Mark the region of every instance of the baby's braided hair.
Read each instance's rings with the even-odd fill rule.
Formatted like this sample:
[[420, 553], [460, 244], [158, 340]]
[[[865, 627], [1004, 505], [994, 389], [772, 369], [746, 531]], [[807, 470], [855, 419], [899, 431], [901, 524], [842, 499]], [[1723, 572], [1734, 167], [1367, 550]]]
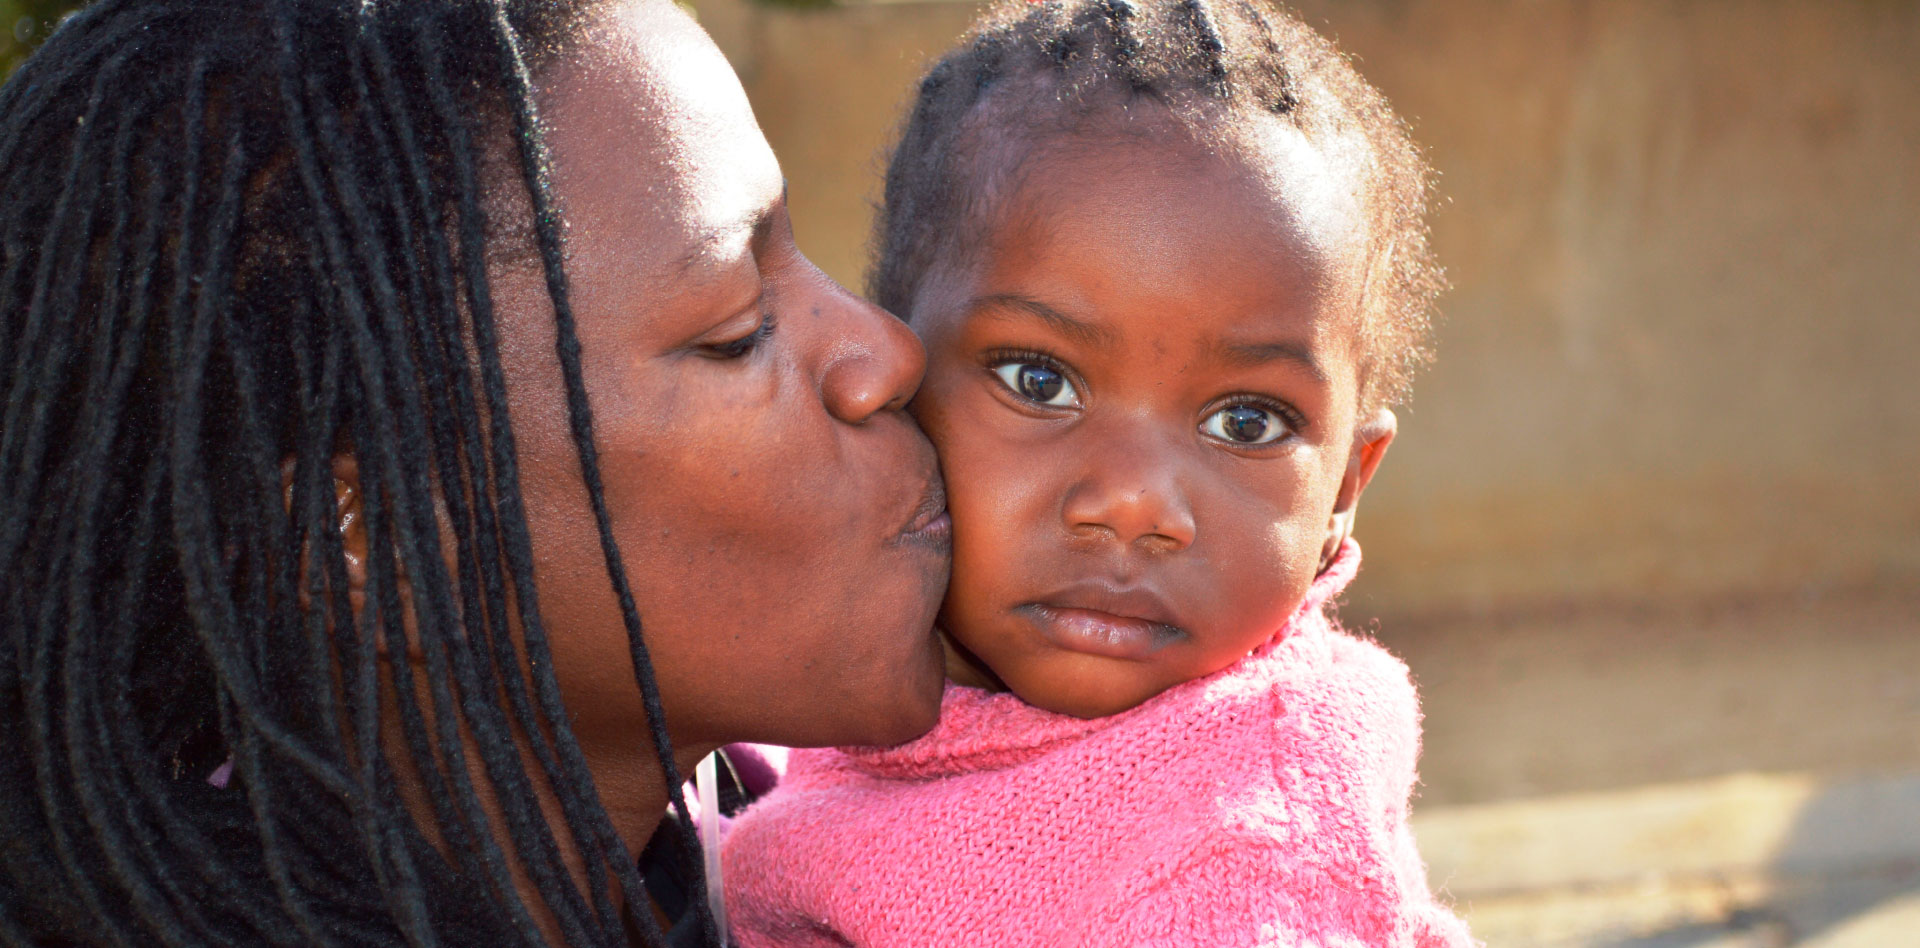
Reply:
[[1337, 151], [1354, 176], [1368, 226], [1368, 273], [1362, 299], [1363, 408], [1404, 402], [1413, 376], [1430, 358], [1431, 313], [1444, 281], [1431, 252], [1425, 217], [1430, 171], [1402, 121], [1334, 45], [1298, 20], [1255, 0], [1000, 0], [956, 47], [928, 70], [889, 163], [883, 200], [875, 229], [869, 290], [879, 304], [908, 318], [926, 281], [937, 269], [963, 263], [1012, 191], [1023, 162], [1052, 138], [1115, 131], [1123, 118], [1143, 109], [1166, 112], [1204, 143], [1226, 143], [1247, 121], [1291, 122], [1321, 148]]

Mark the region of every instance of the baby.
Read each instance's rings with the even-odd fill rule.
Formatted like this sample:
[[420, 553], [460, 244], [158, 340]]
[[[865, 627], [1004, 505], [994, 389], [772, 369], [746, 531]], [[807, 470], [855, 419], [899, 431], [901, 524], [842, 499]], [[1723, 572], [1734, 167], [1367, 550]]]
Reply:
[[735, 934], [743, 946], [1470, 946], [1464, 924], [1433, 900], [1406, 821], [1419, 743], [1417, 702], [1404, 665], [1373, 644], [1338, 631], [1324, 611], [1358, 569], [1353, 512], [1396, 432], [1393, 405], [1426, 355], [1427, 316], [1439, 283], [1423, 220], [1426, 168], [1399, 120], [1328, 42], [1257, 0], [1003, 2], [928, 73], [888, 172], [873, 290], [925, 340], [930, 366], [913, 410], [940, 452], [954, 527], [953, 580], [940, 621], [951, 680], [936, 730], [902, 747], [796, 753], [783, 785], [734, 824], [723, 859]]

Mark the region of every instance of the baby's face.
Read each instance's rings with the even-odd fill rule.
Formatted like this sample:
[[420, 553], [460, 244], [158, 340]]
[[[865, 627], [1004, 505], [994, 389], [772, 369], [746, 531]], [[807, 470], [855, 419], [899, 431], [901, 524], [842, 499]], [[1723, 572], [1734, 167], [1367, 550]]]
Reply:
[[1392, 424], [1357, 425], [1358, 306], [1364, 263], [1361, 217], [1346, 183], [1298, 133], [1277, 124], [1257, 146], [1260, 167], [1163, 142], [1114, 145], [1111, 140], [1030, 163], [1007, 220], [990, 232], [977, 265], [935, 278], [909, 315], [928, 348], [929, 368], [913, 410], [940, 453], [954, 526], [953, 573], [942, 628], [1020, 697], [1036, 706], [1079, 716], [1116, 714], [1174, 685], [1222, 669], [1271, 636], [1296, 609], [1319, 566], [1334, 511], [1356, 497], [1391, 436]]

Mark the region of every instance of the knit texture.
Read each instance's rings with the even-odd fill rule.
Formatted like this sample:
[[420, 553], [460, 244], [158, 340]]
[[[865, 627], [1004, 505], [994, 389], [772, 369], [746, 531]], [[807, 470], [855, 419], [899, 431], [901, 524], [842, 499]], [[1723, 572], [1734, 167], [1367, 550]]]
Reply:
[[1214, 675], [1179, 685], [1124, 713], [1089, 721], [1038, 710], [1013, 696], [948, 685], [938, 726], [926, 736], [897, 748], [795, 751], [781, 786], [734, 822], [724, 848], [724, 875], [734, 935], [743, 948], [767, 946], [1179, 946], [1305, 948], [1463, 948], [1474, 944], [1462, 922], [1432, 899], [1407, 821], [1419, 744], [1419, 709], [1405, 665], [1376, 645], [1342, 633], [1324, 611], [1357, 570], [1359, 549], [1349, 541], [1286, 626], [1248, 657]]

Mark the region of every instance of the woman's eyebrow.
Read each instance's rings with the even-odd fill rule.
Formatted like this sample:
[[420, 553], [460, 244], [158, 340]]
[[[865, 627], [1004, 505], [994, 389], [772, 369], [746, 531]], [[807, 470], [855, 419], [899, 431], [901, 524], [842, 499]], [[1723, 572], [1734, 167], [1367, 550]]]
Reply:
[[1031, 298], [1014, 294], [991, 294], [974, 298], [968, 309], [997, 318], [1005, 318], [1015, 315], [1022, 315], [1038, 319], [1056, 331], [1086, 345], [1095, 346], [1109, 345], [1113, 340], [1113, 332], [1106, 327], [1094, 322], [1069, 315], [1047, 304]]
[[786, 192], [783, 186], [780, 197], [775, 201], [735, 220], [710, 228], [694, 239], [693, 246], [674, 264], [674, 270], [682, 274], [708, 260], [717, 248], [723, 247], [737, 239], [742, 233], [749, 233], [749, 248], [757, 255], [771, 232], [776, 215], [786, 204]]

